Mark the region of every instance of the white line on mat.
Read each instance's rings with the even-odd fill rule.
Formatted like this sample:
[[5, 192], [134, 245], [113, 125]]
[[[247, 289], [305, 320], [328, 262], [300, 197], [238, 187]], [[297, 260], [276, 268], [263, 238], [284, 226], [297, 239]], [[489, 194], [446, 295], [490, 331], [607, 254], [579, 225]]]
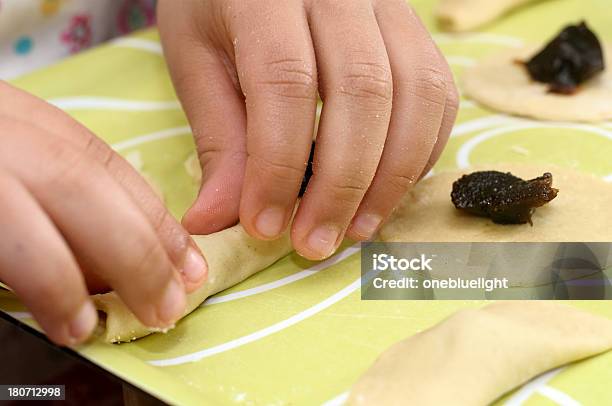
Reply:
[[163, 54], [162, 47], [160, 43], [156, 41], [143, 39], [139, 38], [123, 38], [116, 40], [112, 41], [112, 45], [119, 47], [123, 47], [137, 49], [149, 52], [156, 54]]
[[180, 109], [180, 104], [177, 100], [163, 101], [143, 101], [101, 97], [93, 96], [76, 96], [74, 97], [57, 98], [46, 100], [51, 104], [59, 108], [66, 110], [110, 110], [133, 111], [149, 111], [172, 110]]
[[169, 366], [178, 365], [190, 362], [195, 362], [211, 356], [231, 350], [253, 342], [283, 330], [296, 324], [322, 311], [343, 299], [352, 293], [360, 287], [361, 278], [358, 279], [326, 299], [307, 309], [297, 314], [279, 322], [255, 332], [213, 347], [176, 357], [158, 360], [147, 361], [150, 364], [156, 366]]
[[149, 142], [178, 136], [187, 135], [191, 135], [191, 128], [188, 126], [183, 126], [181, 127], [171, 128], [151, 133], [135, 137], [118, 143], [112, 144], [112, 148], [118, 151], [132, 147]]
[[305, 278], [336, 264], [348, 257], [360, 251], [360, 243], [358, 243], [338, 253], [332, 257], [309, 268], [288, 276], [272, 282], [268, 283], [249, 289], [221, 296], [211, 298], [205, 301], [201, 306], [205, 306], [232, 301], [268, 291], [291, 283]]

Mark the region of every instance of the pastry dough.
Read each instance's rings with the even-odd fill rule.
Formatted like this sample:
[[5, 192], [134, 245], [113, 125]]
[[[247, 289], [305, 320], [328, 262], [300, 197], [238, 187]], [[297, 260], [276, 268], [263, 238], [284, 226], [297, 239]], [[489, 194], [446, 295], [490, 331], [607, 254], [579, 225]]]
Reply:
[[[404, 198], [389, 220], [380, 230], [380, 238], [384, 241], [437, 242], [479, 242], [502, 241], [527, 242], [608, 242], [612, 241], [612, 216], [608, 215], [612, 202], [612, 185], [592, 175], [575, 170], [547, 165], [496, 164], [480, 168], [449, 172], [441, 172], [417, 184]], [[553, 175], [553, 186], [559, 189], [559, 194], [553, 201], [537, 209], [532, 217], [533, 225], [501, 225], [493, 223], [490, 219], [471, 215], [458, 210], [452, 204], [450, 198], [452, 183], [464, 174], [484, 169], [510, 172], [524, 179], [530, 179], [550, 171]]]
[[[516, 61], [526, 61], [537, 52], [537, 48], [526, 48], [483, 59], [475, 66], [464, 70], [461, 82], [465, 95], [485, 106], [502, 112], [544, 120], [594, 122], [612, 119], [612, 69], [608, 68], [603, 73], [581, 85], [576, 93], [571, 95], [562, 95], [548, 92], [549, 85], [532, 81], [526, 68]], [[612, 47], [604, 46], [605, 59], [609, 61], [609, 55], [612, 55]]]
[[[208, 266], [208, 278], [204, 285], [196, 291], [188, 295], [186, 315], [193, 311], [208, 297], [237, 284], [259, 271], [266, 268], [292, 251], [290, 240], [288, 232], [278, 239], [273, 241], [264, 241], [258, 240], [248, 235], [240, 224], [230, 228], [210, 235], [192, 237], [205, 255]], [[101, 324], [98, 333], [106, 342], [118, 342], [129, 341], [142, 337], [158, 330], [144, 326], [114, 292], [93, 296], [94, 303], [101, 314]]]
[[441, 0], [435, 12], [435, 14], [442, 28], [449, 31], [468, 31], [495, 20], [515, 8], [534, 1], [535, 0]]
[[352, 388], [348, 401], [348, 405], [403, 405], [436, 406], [440, 405], [475, 406], [489, 404], [502, 395], [541, 373], [568, 363], [601, 353], [612, 348], [612, 320], [552, 302], [527, 302], [500, 302], [475, 310], [462, 310], [432, 328], [398, 343], [384, 352]]

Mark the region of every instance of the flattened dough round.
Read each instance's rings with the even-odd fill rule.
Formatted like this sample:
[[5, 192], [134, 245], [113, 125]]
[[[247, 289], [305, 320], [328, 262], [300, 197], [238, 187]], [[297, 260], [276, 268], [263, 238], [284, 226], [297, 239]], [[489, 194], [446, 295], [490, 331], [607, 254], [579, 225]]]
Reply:
[[467, 31], [475, 29], [482, 25], [486, 24], [495, 20], [506, 13], [518, 7], [534, 1], [535, 0], [440, 0], [434, 14], [443, 29], [456, 32]]
[[[612, 206], [612, 185], [594, 176], [574, 170], [547, 165], [531, 166], [516, 164], [499, 164], [487, 167], [451, 172], [442, 172], [422, 181], [405, 195], [400, 205], [389, 220], [380, 230], [380, 239], [384, 241], [427, 242], [478, 242], [501, 241], [530, 242], [608, 242], [612, 241], [612, 216], [609, 211]], [[525, 179], [530, 179], [550, 171], [553, 175], [553, 186], [559, 189], [558, 197], [545, 206], [538, 208], [533, 216], [533, 225], [499, 225], [486, 218], [470, 215], [456, 209], [451, 202], [450, 195], [452, 183], [463, 174], [485, 169], [489, 170], [508, 171]]]
[[599, 76], [583, 84], [577, 93], [573, 95], [561, 95], [548, 92], [548, 85], [531, 80], [525, 67], [514, 62], [518, 60], [524, 61], [528, 59], [538, 50], [534, 48], [524, 49], [494, 56], [479, 62], [476, 66], [466, 69], [463, 74], [462, 82], [464, 93], [479, 103], [492, 109], [511, 114], [545, 120], [564, 121], [596, 122], [612, 118], [612, 69], [609, 56], [612, 55], [612, 47], [606, 47], [604, 52], [608, 68]]

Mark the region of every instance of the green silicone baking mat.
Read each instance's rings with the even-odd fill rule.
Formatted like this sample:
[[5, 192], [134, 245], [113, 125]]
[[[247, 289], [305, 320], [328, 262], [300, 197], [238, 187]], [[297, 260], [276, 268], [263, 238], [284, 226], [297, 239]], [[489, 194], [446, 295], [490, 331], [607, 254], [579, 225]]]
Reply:
[[[166, 334], [156, 334], [128, 344], [114, 345], [95, 342], [78, 350], [84, 357], [148, 392], [170, 403], [229, 405], [289, 405], [340, 404], [348, 389], [382, 351], [397, 341], [429, 327], [461, 308], [483, 305], [475, 301], [360, 301], [359, 247], [345, 244], [333, 258], [321, 263], [308, 262], [292, 254], [239, 285], [212, 298]], [[102, 137], [159, 186], [171, 211], [179, 218], [194, 198], [198, 187], [188, 174], [183, 163], [193, 152], [194, 146], [184, 113], [180, 109], [165, 67], [157, 31], [151, 30], [115, 41], [14, 81], [15, 84], [61, 107]], [[470, 100], [462, 99], [459, 119], [444, 154], [434, 171], [502, 161], [549, 163], [576, 168], [612, 181], [612, 122], [595, 125], [540, 122], [516, 118], [483, 109]], [[603, 39], [612, 42], [612, 10], [609, 0], [554, 0], [538, 2], [511, 15], [478, 32], [460, 35], [437, 33], [432, 15], [434, 1], [416, 0], [412, 3], [426, 22], [460, 82], [462, 70], [486, 55], [530, 43], [541, 43], [556, 33], [563, 25], [585, 19]], [[612, 404], [612, 352], [543, 375], [499, 402], [513, 405], [578, 405]], [[0, 308], [30, 325], [35, 325], [26, 310], [8, 291], [0, 291]], [[612, 318], [612, 302], [571, 302], [576, 306]]]

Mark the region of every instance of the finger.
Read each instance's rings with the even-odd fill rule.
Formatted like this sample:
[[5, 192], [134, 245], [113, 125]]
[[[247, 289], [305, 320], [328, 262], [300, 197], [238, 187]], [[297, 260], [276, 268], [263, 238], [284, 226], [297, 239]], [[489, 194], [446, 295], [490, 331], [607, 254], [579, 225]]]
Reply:
[[[197, 246], [183, 227], [169, 213], [163, 203], [145, 180], [135, 171], [131, 165], [82, 125], [57, 108], [16, 88], [0, 83], [0, 90], [7, 98], [15, 101], [10, 113], [14, 119], [36, 126], [60, 139], [68, 141], [87, 156], [103, 165], [110, 174], [122, 187], [145, 215], [156, 231], [164, 247], [175, 267], [181, 271], [188, 292], [195, 290], [206, 280], [207, 266]], [[95, 284], [98, 290], [105, 287], [85, 269], [88, 285]], [[44, 122], [44, 129], [40, 124]]]
[[2, 233], [0, 240], [0, 278], [8, 284], [30, 310], [50, 339], [59, 345], [74, 345], [83, 341], [91, 334], [97, 322], [97, 315], [95, 309], [88, 296], [84, 281], [77, 264], [60, 234], [49, 219], [24, 186], [5, 172], [0, 171], [0, 229]]
[[394, 96], [391, 120], [383, 154], [375, 177], [352, 222], [348, 234], [352, 239], [365, 240], [372, 236], [411, 186], [416, 182], [431, 156], [443, 119], [447, 97], [446, 68], [431, 38], [411, 8], [402, 0], [379, 1], [375, 8], [377, 19], [388, 53], [393, 76]]
[[242, 186], [246, 161], [246, 115], [243, 96], [239, 91], [235, 73], [228, 68], [232, 63], [230, 54], [219, 44], [214, 44], [207, 38], [203, 38], [199, 29], [185, 22], [179, 4], [169, 4], [172, 2], [159, 2], [159, 13], [165, 13], [159, 24], [164, 51], [172, 79], [193, 131], [202, 170], [202, 184], [196, 200], [183, 218], [183, 224], [192, 234], [207, 234], [221, 230], [235, 224], [238, 220], [240, 193]]
[[[126, 304], [146, 326], [167, 327], [183, 314], [185, 306], [185, 292], [181, 277], [175, 269], [153, 227], [127, 194], [114, 180], [103, 167], [70, 145], [50, 138], [45, 134], [29, 127], [26, 132], [16, 124], [13, 129], [17, 135], [6, 140], [7, 149], [0, 150], [0, 161], [8, 163], [7, 169], [20, 179], [36, 198], [65, 238], [81, 265], [106, 281], [116, 290]], [[18, 152], [19, 162], [15, 162], [5, 151], [31, 151], [27, 154]]]
[[[240, 222], [251, 235], [264, 239], [275, 239], [286, 228], [290, 220], [304, 174], [311, 145], [316, 109], [317, 79], [315, 58], [305, 13], [301, 2], [295, 1], [278, 2], [274, 1], [246, 2], [244, 13], [254, 16], [231, 27], [233, 35], [240, 40], [236, 43], [236, 65], [246, 99], [247, 117], [247, 144], [248, 156], [240, 206]], [[260, 24], [263, 17], [272, 20], [275, 24]]]
[[392, 104], [392, 78], [388, 59], [373, 11], [369, 2], [360, 1], [351, 3], [351, 7], [346, 7], [338, 2], [321, 1], [313, 5], [310, 14], [311, 27], [320, 74], [320, 89], [324, 103], [318, 134], [313, 166], [313, 174], [299, 207], [292, 229], [292, 239], [297, 251], [307, 258], [320, 259], [329, 256], [340, 243], [345, 231], [373, 178], [381, 156], [388, 128]]
[[460, 97], [451, 71], [446, 60], [437, 46], [436, 49], [442, 60], [445, 67], [446, 75], [445, 74], [447, 93], [447, 97], [445, 105], [445, 109], [441, 125], [436, 142], [428, 162], [419, 177], [422, 178], [429, 173], [440, 157], [449, 139], [458, 114]]

